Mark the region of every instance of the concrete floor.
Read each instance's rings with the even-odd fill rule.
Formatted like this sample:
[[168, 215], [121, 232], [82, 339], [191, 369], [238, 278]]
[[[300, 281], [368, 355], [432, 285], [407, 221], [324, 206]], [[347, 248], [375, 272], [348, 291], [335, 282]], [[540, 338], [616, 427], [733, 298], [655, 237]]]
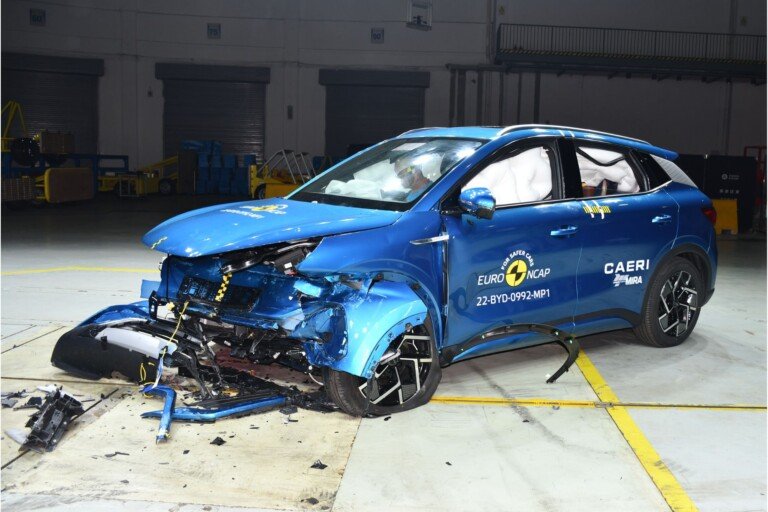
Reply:
[[[628, 408], [595, 406], [594, 376], [576, 366], [553, 385], [544, 384], [545, 377], [563, 362], [560, 348], [547, 346], [472, 360], [445, 369], [436, 400], [424, 407], [386, 419], [358, 420], [336, 413], [326, 415], [301, 411], [289, 422], [278, 412], [204, 425], [173, 425], [173, 438], [164, 445], [154, 445], [155, 422], [138, 418], [140, 412], [160, 406], [119, 381], [85, 382], [55, 370], [48, 362], [51, 347], [63, 330], [105, 305], [137, 300], [141, 278], [156, 278], [159, 255], [140, 244], [140, 236], [159, 221], [210, 199], [180, 198], [171, 206], [156, 199], [115, 201], [103, 198], [90, 204], [2, 212], [2, 391], [11, 391], [54, 381], [94, 402], [53, 453], [18, 455], [18, 444], [2, 435], [2, 506], [8, 510], [80, 510], [160, 511], [312, 509], [317, 510], [638, 510], [669, 510], [669, 506], [641, 461], [643, 455], [612, 413], [621, 409], [660, 459], [649, 472], [668, 467], [683, 496], [704, 511], [766, 510], [766, 247], [764, 241], [720, 241], [720, 270], [715, 297], [704, 309], [695, 332], [683, 346], [662, 350], [641, 346], [628, 331], [581, 339], [584, 351], [608, 386]], [[3, 429], [23, 426], [29, 412], [2, 409]], [[309, 468], [317, 458], [329, 466], [324, 471]], [[228, 442], [219, 447], [208, 444], [216, 435]], [[118, 450], [130, 455], [105, 457]]]

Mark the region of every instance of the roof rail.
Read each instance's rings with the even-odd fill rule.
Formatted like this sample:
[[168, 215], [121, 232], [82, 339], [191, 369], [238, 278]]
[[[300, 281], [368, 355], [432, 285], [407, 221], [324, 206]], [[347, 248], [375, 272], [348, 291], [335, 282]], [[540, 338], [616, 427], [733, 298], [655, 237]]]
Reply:
[[498, 135], [500, 136], [514, 131], [538, 128], [545, 128], [561, 130], [581, 131], [582, 132], [608, 136], [620, 138], [651, 145], [648, 141], [617, 134], [582, 128], [555, 125], [539, 124], [523, 124], [521, 125], [514, 125], [504, 128]]

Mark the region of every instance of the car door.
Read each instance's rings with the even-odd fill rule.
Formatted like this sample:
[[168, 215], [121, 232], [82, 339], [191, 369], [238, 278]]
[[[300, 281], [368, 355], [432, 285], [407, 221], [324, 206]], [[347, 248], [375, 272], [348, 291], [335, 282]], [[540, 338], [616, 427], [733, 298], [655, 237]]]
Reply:
[[[483, 338], [484, 334], [508, 326], [531, 323], [557, 323], [559, 328], [571, 329], [576, 299], [576, 274], [581, 242], [580, 227], [586, 221], [579, 201], [568, 198], [562, 178], [558, 145], [555, 139], [536, 139], [514, 143], [474, 170], [470, 171], [444, 203], [443, 214], [444, 229], [448, 236], [446, 248], [447, 294], [446, 328], [444, 347], [452, 346], [448, 352], [453, 360], [503, 350], [539, 339], [542, 335], [494, 336]], [[481, 219], [459, 211], [456, 207], [459, 191], [479, 187], [488, 188], [496, 200], [496, 209], [492, 219]]]
[[651, 182], [632, 151], [615, 145], [574, 141], [563, 145], [573, 151], [572, 157], [566, 157], [565, 174], [572, 173], [581, 181], [581, 203], [584, 222], [581, 232], [583, 247], [578, 270], [578, 302], [576, 310], [576, 333], [581, 335], [613, 328], [623, 328], [635, 323], [641, 310], [644, 293], [655, 266], [664, 253], [671, 247], [676, 235], [678, 218], [678, 205], [662, 186], [651, 189]]

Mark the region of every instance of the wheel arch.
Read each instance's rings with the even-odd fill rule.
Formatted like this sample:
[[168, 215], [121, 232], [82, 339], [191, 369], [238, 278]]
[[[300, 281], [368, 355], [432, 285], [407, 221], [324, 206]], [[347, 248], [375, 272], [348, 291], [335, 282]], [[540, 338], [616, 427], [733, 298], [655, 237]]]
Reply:
[[[691, 243], [686, 243], [675, 247], [666, 253], [656, 266], [655, 270], [651, 277], [651, 282], [656, 279], [658, 273], [665, 263], [676, 257], [681, 257], [691, 262], [697, 269], [700, 273], [704, 281], [704, 290], [705, 294], [704, 302], [700, 305], [704, 306], [711, 296], [712, 280], [713, 270], [711, 261], [706, 251], [698, 245]], [[646, 290], [643, 304], [645, 305], [650, 288], [650, 285]]]

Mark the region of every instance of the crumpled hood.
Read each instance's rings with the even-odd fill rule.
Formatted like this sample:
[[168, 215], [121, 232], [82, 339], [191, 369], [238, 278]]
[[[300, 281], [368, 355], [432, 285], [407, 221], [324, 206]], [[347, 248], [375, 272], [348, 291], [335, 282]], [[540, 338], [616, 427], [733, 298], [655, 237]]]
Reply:
[[261, 201], [250, 201], [218, 205], [191, 211], [169, 219], [148, 232], [141, 240], [150, 248], [176, 256], [195, 257], [240, 250], [292, 240], [337, 234], [387, 226], [396, 221], [402, 215], [397, 212], [374, 210], [305, 202], [275, 198]]

